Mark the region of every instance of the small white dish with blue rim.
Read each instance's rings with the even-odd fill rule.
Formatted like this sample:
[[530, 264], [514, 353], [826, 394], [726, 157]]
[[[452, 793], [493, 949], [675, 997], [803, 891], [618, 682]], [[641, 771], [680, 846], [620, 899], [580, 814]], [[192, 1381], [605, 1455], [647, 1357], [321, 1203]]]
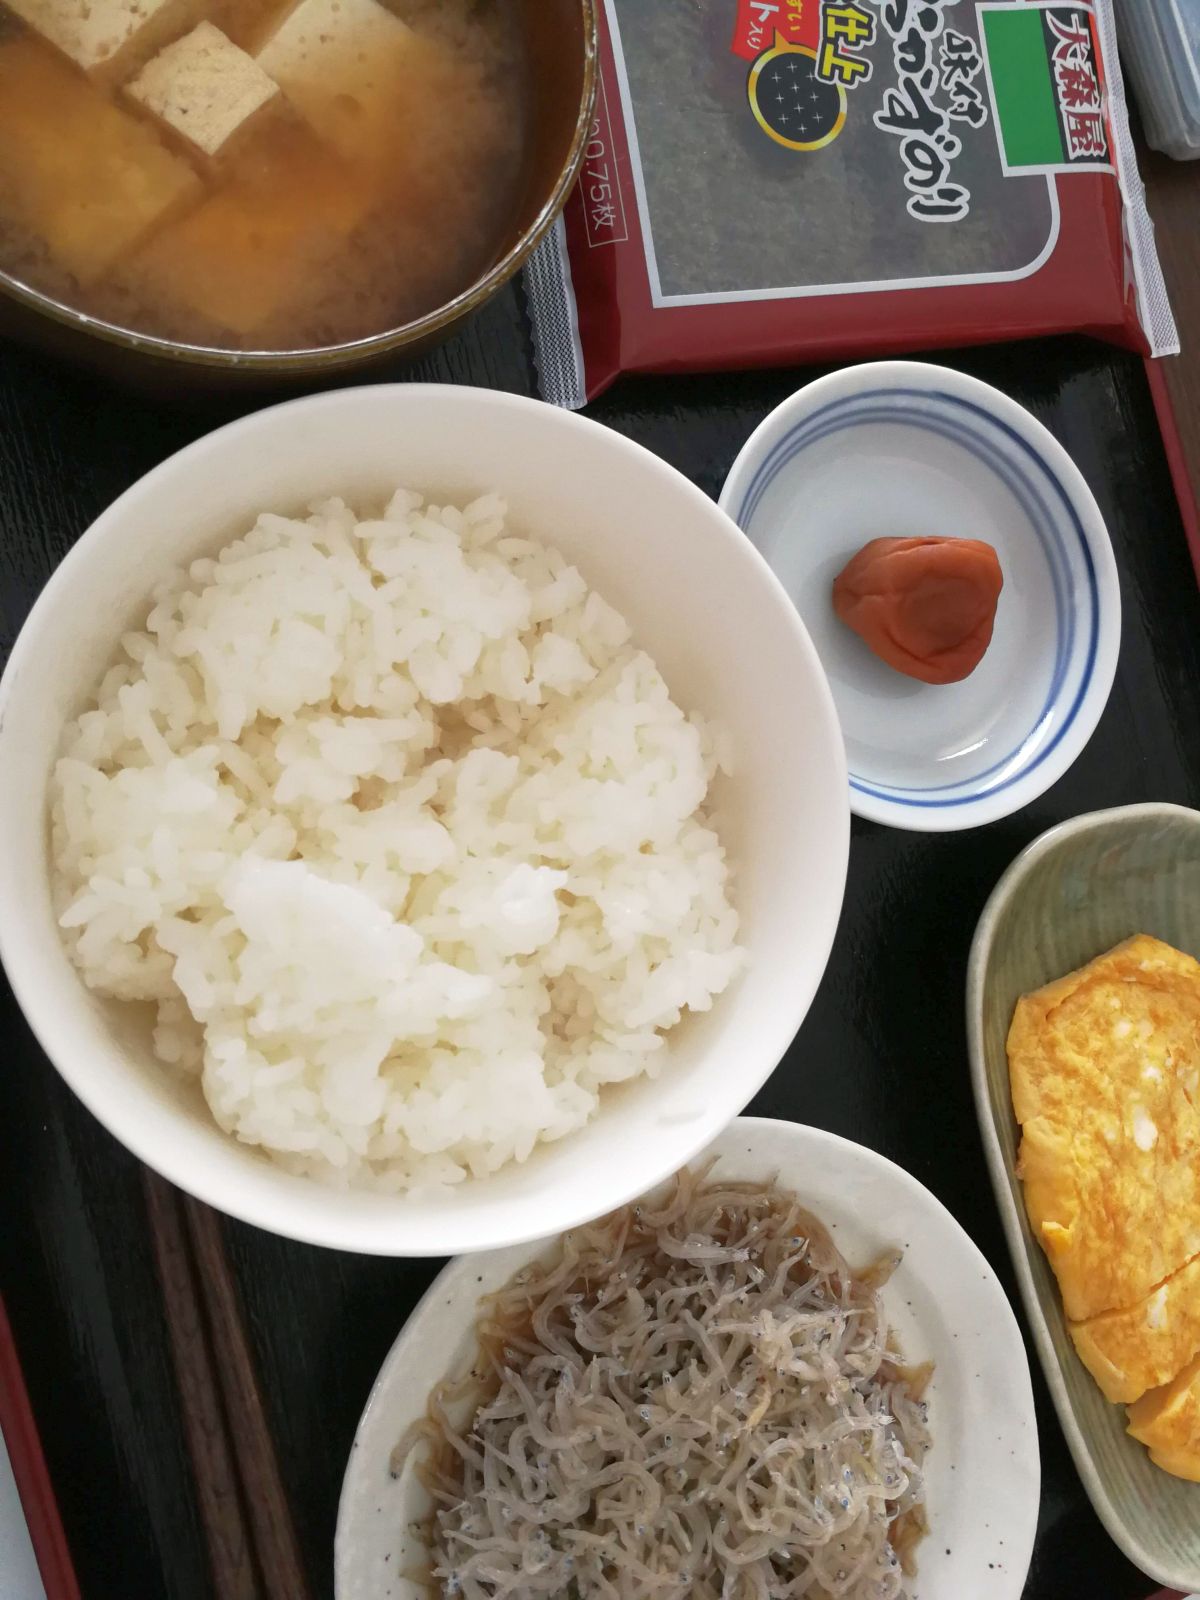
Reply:
[[[831, 684], [845, 739], [853, 810], [860, 816], [901, 828], [942, 832], [989, 823], [1030, 803], [1063, 774], [1083, 749], [1107, 702], [1116, 669], [1121, 625], [1120, 591], [1112, 548], [1099, 508], [1078, 469], [1046, 429], [1015, 401], [976, 379], [932, 364], [896, 361], [863, 364], [814, 381], [776, 408], [754, 432], [734, 462], [719, 501], [774, 568], [809, 630]], [[880, 661], [832, 611], [833, 580], [858, 549], [874, 538], [930, 535], [984, 540], [997, 551], [1004, 577], [991, 646], [974, 672], [960, 683], [933, 687], [904, 676]]]

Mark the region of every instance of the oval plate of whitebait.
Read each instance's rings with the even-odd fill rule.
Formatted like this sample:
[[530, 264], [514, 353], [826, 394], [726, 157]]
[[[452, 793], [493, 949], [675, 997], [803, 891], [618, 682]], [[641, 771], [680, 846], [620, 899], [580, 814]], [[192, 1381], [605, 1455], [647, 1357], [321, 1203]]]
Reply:
[[443, 1271], [407, 1323], [384, 1364], [357, 1431], [340, 1501], [335, 1560], [337, 1600], [876, 1600], [1018, 1600], [1024, 1584], [1036, 1527], [1041, 1474], [1027, 1355], [1012, 1310], [988, 1263], [948, 1211], [915, 1179], [876, 1153], [820, 1130], [762, 1119], [740, 1118], [689, 1171], [623, 1211], [564, 1238], [456, 1260]]

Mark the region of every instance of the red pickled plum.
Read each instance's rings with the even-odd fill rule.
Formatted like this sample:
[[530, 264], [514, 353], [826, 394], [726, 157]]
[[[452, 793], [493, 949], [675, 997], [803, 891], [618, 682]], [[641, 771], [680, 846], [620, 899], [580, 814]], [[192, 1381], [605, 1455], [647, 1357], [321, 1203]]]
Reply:
[[941, 685], [962, 681], [975, 670], [990, 644], [1003, 575], [995, 550], [986, 542], [950, 537], [878, 538], [862, 547], [842, 570], [833, 584], [834, 612], [882, 660], [901, 673], [930, 684]]

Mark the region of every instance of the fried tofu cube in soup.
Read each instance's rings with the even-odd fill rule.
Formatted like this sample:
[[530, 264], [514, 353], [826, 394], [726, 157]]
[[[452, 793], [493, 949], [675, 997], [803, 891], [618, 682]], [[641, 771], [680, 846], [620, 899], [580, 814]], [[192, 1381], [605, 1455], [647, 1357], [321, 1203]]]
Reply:
[[293, 107], [321, 139], [360, 165], [387, 161], [386, 134], [404, 116], [405, 87], [430, 59], [430, 47], [413, 30], [375, 0], [300, 0], [261, 48], [257, 57], [260, 67], [279, 85]]
[[233, 151], [281, 105], [280, 88], [259, 64], [207, 20], [154, 56], [127, 86], [127, 95], [202, 156], [213, 160]]
[[198, 0], [4, 0], [7, 7], [35, 34], [88, 74], [108, 83], [124, 78], [163, 45], [186, 28], [198, 16]]
[[154, 129], [110, 101], [105, 94], [32, 37], [16, 36], [0, 46], [0, 201], [21, 226], [41, 240], [66, 271], [83, 284], [98, 279], [160, 227], [199, 200], [203, 186], [185, 159], [166, 148]]
[[256, 141], [239, 171], [173, 228], [156, 237], [129, 267], [132, 287], [144, 287], [196, 312], [216, 326], [249, 338], [273, 317], [285, 314], [360, 222], [372, 199], [343, 161], [319, 143], [303, 125], [281, 120]]

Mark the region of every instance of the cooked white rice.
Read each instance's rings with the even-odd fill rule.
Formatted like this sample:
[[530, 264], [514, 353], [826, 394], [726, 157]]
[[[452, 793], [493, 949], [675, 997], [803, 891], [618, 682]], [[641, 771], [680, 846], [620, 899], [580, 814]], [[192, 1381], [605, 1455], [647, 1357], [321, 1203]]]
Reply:
[[741, 965], [724, 854], [703, 807], [717, 761], [704, 725], [675, 706], [653, 661], [630, 644], [627, 624], [557, 551], [506, 530], [504, 502], [490, 495], [460, 510], [398, 491], [380, 517], [362, 521], [339, 499], [319, 505], [305, 521], [263, 514], [251, 531], [157, 592], [144, 631], [127, 634], [90, 707], [68, 727], [52, 785], [52, 837], [61, 925], [73, 959], [94, 991], [156, 1006], [155, 1052], [172, 1070], [197, 1078], [218, 1125], [290, 1167], [330, 1182], [398, 1189], [448, 1184], [492, 1171], [585, 1124], [606, 1085], [657, 1070], [666, 1033], [687, 1009], [706, 1010]]

